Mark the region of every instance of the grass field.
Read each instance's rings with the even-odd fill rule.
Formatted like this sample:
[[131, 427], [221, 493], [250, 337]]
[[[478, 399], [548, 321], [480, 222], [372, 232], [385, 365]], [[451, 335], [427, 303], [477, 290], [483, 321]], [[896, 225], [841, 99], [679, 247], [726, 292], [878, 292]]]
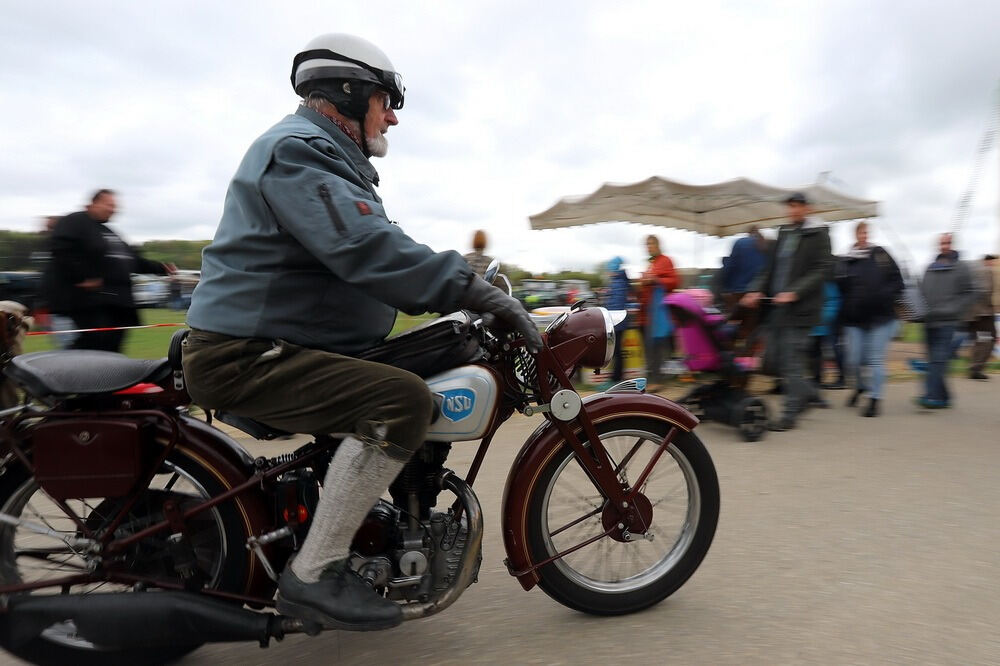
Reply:
[[[123, 353], [130, 357], [140, 359], [154, 359], [166, 356], [171, 336], [184, 326], [132, 330], [126, 333]], [[176, 323], [185, 325], [186, 312], [166, 309], [144, 309], [139, 311], [142, 324], [157, 324]], [[25, 346], [24, 352], [44, 351], [53, 349], [53, 337], [46, 335], [28, 336]], [[393, 333], [400, 332], [429, 319], [433, 316], [428, 314], [413, 317], [400, 313], [393, 329]]]

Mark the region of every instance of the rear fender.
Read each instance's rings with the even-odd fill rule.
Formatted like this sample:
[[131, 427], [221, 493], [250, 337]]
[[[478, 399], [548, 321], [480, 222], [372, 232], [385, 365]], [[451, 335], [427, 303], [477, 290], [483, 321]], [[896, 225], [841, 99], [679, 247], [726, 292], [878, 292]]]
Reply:
[[[219, 481], [224, 488], [229, 489], [246, 482], [254, 473], [253, 458], [239, 444], [219, 430], [199, 420], [188, 417], [180, 417], [180, 438], [177, 448], [200, 464]], [[255, 485], [229, 501], [240, 500], [237, 504], [246, 535], [258, 536], [274, 528], [274, 519], [259, 485]], [[246, 585], [244, 590], [228, 590], [270, 600], [275, 585], [267, 575], [257, 557], [243, 544], [232, 544], [233, 547], [244, 553], [248, 560]], [[164, 426], [158, 439], [170, 437], [169, 429]]]
[[[507, 478], [502, 503], [502, 529], [507, 558], [505, 562], [510, 573], [524, 572], [534, 565], [527, 542], [527, 532], [529, 499], [543, 469], [565, 443], [556, 426], [546, 420], [533, 432], [516, 457]], [[699, 422], [693, 414], [678, 404], [657, 395], [640, 393], [599, 393], [584, 398], [584, 408], [595, 425], [614, 418], [641, 417], [657, 420], [690, 432]], [[531, 571], [517, 577], [524, 590], [530, 590], [540, 580], [537, 572]], [[583, 438], [582, 429], [577, 426], [574, 431]]]

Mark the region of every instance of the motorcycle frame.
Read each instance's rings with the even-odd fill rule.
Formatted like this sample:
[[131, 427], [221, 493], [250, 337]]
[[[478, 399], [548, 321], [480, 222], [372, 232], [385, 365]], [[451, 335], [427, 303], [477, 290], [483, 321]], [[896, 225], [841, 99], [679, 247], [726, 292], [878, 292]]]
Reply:
[[[524, 445], [508, 475], [502, 503], [502, 519], [508, 569], [527, 591], [539, 581], [538, 569], [595, 541], [612, 536], [613, 528], [540, 562], [534, 561], [526, 545], [527, 504], [540, 471], [558, 449], [569, 444], [586, 474], [603, 497], [625, 516], [632, 500], [678, 432], [691, 430], [699, 421], [690, 412], [670, 401], [645, 394], [600, 395], [602, 399], [596, 406], [584, 401], [576, 417], [563, 421], [543, 412], [545, 420]], [[35, 418], [78, 419], [109, 417], [154, 419], [168, 424], [171, 435], [157, 461], [135, 485], [112, 524], [119, 525], [173, 449], [182, 443], [202, 454], [212, 453], [233, 465], [232, 454], [221, 431], [206, 426], [208, 436], [190, 439], [191, 429], [184, 426], [178, 413], [154, 409], [126, 409], [106, 411], [76, 412], [31, 411], [17, 416], [3, 427], [13, 453], [33, 475], [33, 464], [19, 445], [21, 438], [14, 428], [23, 420]], [[671, 424], [667, 435], [632, 487], [624, 487], [597, 433], [595, 424], [608, 418], [631, 415], [651, 417]], [[114, 554], [147, 537], [183, 526], [184, 522], [231, 499], [259, 487], [330, 452], [337, 440], [316, 438], [314, 448], [266, 470], [240, 469], [240, 477], [228, 489], [182, 512], [121, 539], [113, 539], [113, 530], [106, 530], [100, 541], [106, 554]], [[555, 350], [546, 344], [534, 358], [537, 372], [539, 404], [549, 404], [557, 390], [574, 390], [569, 378], [583, 353], [595, 342], [591, 336], [561, 344]], [[184, 583], [108, 570], [57, 579], [0, 587], [0, 595], [58, 586], [104, 582], [151, 585], [165, 589], [185, 589]], [[527, 403], [523, 400], [500, 402], [483, 436], [466, 478], [467, 486], [472, 487], [496, 432], [511, 415]], [[259, 606], [272, 606], [273, 582], [250, 570], [244, 594], [199, 588], [199, 593]], [[511, 354], [503, 354], [496, 364], [485, 366], [507, 375], [503, 382], [516, 387]], [[261, 504], [251, 519], [252, 536], [260, 536], [270, 521]], [[94, 537], [82, 520], [65, 503], [56, 502], [90, 539]], [[154, 402], [169, 406], [177, 396], [168, 391], [169, 395], [155, 396]], [[452, 508], [460, 513], [459, 501]]]

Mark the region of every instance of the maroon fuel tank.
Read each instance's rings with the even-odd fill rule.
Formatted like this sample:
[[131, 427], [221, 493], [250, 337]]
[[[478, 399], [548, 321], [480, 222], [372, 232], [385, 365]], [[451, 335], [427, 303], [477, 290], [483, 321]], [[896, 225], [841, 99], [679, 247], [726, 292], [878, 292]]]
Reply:
[[[556, 426], [546, 420], [532, 434], [520, 450], [508, 474], [502, 502], [502, 530], [507, 557], [506, 564], [511, 575], [525, 571], [534, 565], [527, 542], [528, 504], [533, 488], [545, 466], [565, 443]], [[686, 431], [692, 430], [700, 421], [683, 407], [658, 395], [641, 393], [601, 393], [589, 396], [583, 400], [585, 409], [595, 425], [614, 418], [640, 417], [658, 420]], [[530, 590], [540, 580], [536, 572], [529, 572], [517, 577], [524, 590]], [[580, 428], [575, 428], [576, 434], [580, 434]]]

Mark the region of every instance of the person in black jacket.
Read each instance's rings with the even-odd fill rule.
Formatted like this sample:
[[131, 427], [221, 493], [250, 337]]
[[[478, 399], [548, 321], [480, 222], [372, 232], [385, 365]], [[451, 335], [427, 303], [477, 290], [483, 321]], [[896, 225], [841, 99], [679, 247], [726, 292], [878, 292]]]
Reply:
[[[48, 304], [53, 313], [70, 317], [77, 328], [105, 328], [138, 325], [139, 321], [132, 293], [131, 274], [137, 273], [172, 274], [175, 269], [173, 265], [145, 260], [106, 224], [116, 211], [115, 193], [107, 188], [96, 191], [85, 210], [67, 215], [56, 222], [49, 239], [51, 255], [44, 282]], [[119, 352], [124, 336], [124, 330], [108, 330], [79, 334], [70, 348]]]
[[[862, 414], [867, 417], [877, 416], [885, 375], [885, 360], [888, 346], [897, 328], [895, 305], [903, 289], [902, 276], [896, 263], [884, 248], [868, 243], [868, 224], [862, 220], [855, 228], [856, 242], [846, 256], [841, 259], [837, 272], [837, 280], [842, 296], [841, 315], [848, 347], [848, 372], [856, 377], [854, 389], [846, 404], [853, 408], [862, 394], [867, 394], [869, 401]], [[866, 367], [870, 376], [865, 378]]]

